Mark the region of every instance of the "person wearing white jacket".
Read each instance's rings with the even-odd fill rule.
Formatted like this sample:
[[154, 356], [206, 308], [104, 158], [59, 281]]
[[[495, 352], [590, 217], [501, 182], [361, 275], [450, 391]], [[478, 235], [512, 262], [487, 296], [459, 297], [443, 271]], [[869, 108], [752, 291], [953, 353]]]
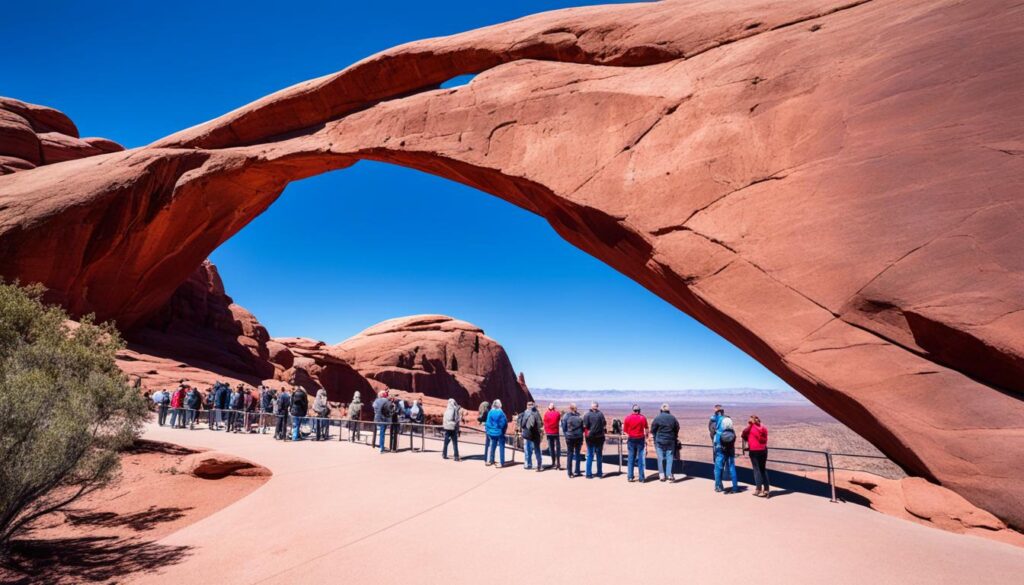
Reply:
[[442, 454], [443, 459], [448, 459], [447, 455], [449, 443], [453, 446], [454, 457], [455, 461], [460, 461], [458, 442], [459, 428], [461, 421], [461, 408], [457, 403], [454, 398], [450, 398], [446, 409], [443, 416], [442, 424], [444, 432], [444, 440]]

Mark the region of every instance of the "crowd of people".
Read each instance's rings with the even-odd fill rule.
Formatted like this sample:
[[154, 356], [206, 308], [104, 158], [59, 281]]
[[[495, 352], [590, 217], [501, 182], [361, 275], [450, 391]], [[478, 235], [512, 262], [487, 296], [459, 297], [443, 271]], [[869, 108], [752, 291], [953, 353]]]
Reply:
[[[647, 446], [653, 443], [659, 481], [675, 482], [674, 463], [681, 460], [680, 424], [667, 404], [662, 404], [659, 413], [650, 421], [635, 403], [623, 421], [613, 420], [610, 426], [596, 401], [582, 414], [574, 402], [561, 411], [552, 402], [542, 414], [533, 401], [514, 420], [525, 458], [524, 469], [538, 472], [548, 469], [562, 470], [562, 445], [564, 440], [567, 477], [603, 478], [603, 451], [608, 433], [627, 439], [627, 482], [645, 482]], [[325, 389], [318, 389], [310, 407], [309, 394], [300, 386], [250, 389], [240, 383], [235, 389], [220, 381], [204, 392], [182, 381], [176, 391], [159, 390], [150, 397], [157, 412], [158, 425], [192, 429], [203, 415], [209, 429], [240, 433], [264, 433], [273, 428], [275, 440], [328, 440], [330, 432], [331, 408]], [[377, 449], [382, 453], [397, 451], [404, 424], [423, 425], [427, 416], [420, 400], [406, 401], [387, 390], [381, 390], [372, 404]], [[737, 434], [732, 420], [721, 405], [716, 405], [707, 425], [713, 451], [715, 491], [727, 494], [739, 491], [735, 465]], [[504, 467], [510, 423], [500, 400], [480, 404], [476, 419], [484, 434], [484, 461], [487, 466]], [[738, 437], [747, 444], [756, 490], [753, 495], [768, 498], [770, 491], [767, 469], [768, 430], [754, 414]], [[449, 446], [455, 461], [460, 461], [459, 438], [465, 418], [464, 411], [455, 399], [450, 399], [440, 421], [443, 434], [442, 458], [449, 459]], [[351, 441], [361, 441], [362, 400], [356, 391], [344, 417]], [[550, 464], [546, 469], [543, 462], [545, 443]], [[722, 484], [725, 477], [731, 478], [731, 488]], [[582, 453], [586, 444], [585, 464]]]

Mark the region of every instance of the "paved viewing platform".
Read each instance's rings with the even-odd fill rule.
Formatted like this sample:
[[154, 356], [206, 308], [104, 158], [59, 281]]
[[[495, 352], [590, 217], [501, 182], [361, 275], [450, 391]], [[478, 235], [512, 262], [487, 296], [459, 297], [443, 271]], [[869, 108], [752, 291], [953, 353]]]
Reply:
[[[443, 461], [437, 452], [382, 454], [365, 445], [334, 441], [293, 443], [276, 441], [269, 436], [163, 428], [147, 424], [143, 438], [221, 451], [247, 458], [274, 471], [266, 485], [224, 509], [159, 541], [163, 545], [188, 548], [184, 560], [132, 581], [142, 583], [284, 583], [305, 582], [493, 584], [554, 583], [584, 580], [589, 583], [647, 582], [661, 575], [686, 575], [682, 582], [714, 582], [752, 579], [756, 583], [915, 584], [1007, 582], [1024, 574], [1024, 550], [979, 538], [952, 534], [887, 516], [858, 505], [831, 502], [825, 497], [784, 489], [767, 501], [744, 492], [730, 495], [714, 494], [712, 480], [697, 476], [672, 484], [655, 481], [629, 483], [619, 474], [602, 480], [568, 479], [564, 471], [526, 472], [520, 463], [499, 470], [481, 463], [481, 445], [464, 444], [463, 462]], [[605, 465], [605, 472], [617, 473], [617, 466]]]

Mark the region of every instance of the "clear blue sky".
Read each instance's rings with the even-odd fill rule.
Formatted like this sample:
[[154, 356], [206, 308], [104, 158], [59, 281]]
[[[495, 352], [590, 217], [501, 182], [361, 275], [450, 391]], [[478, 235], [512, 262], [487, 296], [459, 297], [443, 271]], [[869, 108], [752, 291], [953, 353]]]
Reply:
[[[515, 367], [525, 372], [530, 386], [578, 389], [666, 389], [740, 387], [783, 388], [785, 384], [745, 354], [627, 278], [560, 239], [544, 220], [491, 196], [433, 176], [383, 164], [363, 162], [352, 168], [293, 184], [269, 210], [213, 254], [231, 296], [255, 313], [275, 336], [306, 336], [337, 342], [382, 319], [417, 313], [444, 313], [476, 323], [506, 347]], [[6, 55], [0, 94], [59, 108], [73, 117], [84, 135], [106, 136], [132, 148], [216, 116], [288, 85], [338, 70], [375, 52], [406, 41], [454, 33], [537, 12], [586, 2], [554, 1], [479, 2], [390, 2], [78, 2], [14, 3], [6, 7], [0, 25], [0, 54]]]

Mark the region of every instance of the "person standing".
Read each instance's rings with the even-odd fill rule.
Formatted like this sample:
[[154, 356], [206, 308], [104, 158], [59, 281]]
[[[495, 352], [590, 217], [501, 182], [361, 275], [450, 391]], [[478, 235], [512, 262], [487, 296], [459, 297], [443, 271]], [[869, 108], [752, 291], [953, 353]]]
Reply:
[[485, 460], [485, 464], [489, 466], [495, 463], [495, 450], [499, 452], [500, 467], [505, 467], [505, 453], [506, 435], [508, 423], [507, 417], [503, 411], [500, 399], [496, 399], [493, 403], [491, 409], [488, 414], [485, 424], [485, 430], [488, 437], [489, 448]]
[[757, 415], [752, 415], [748, 421], [748, 425], [742, 432], [742, 440], [747, 441], [756, 490], [754, 496], [768, 498], [770, 489], [766, 466], [768, 455], [768, 429], [762, 425], [761, 421]]
[[276, 424], [275, 439], [283, 441], [287, 439], [287, 427], [289, 412], [291, 404], [291, 396], [286, 387], [282, 387], [281, 391], [278, 396], [276, 404], [276, 413], [277, 419]]
[[391, 413], [392, 407], [389, 398], [389, 394], [387, 390], [381, 390], [372, 405], [374, 413], [374, 421], [377, 425], [379, 449], [380, 453], [385, 453], [386, 434], [391, 420]]
[[[568, 412], [561, 418], [561, 430], [566, 442], [567, 452], [567, 473], [570, 478], [581, 475], [580, 469], [581, 465], [581, 451], [584, 433], [582, 416], [580, 416], [575, 403], [570, 403]], [[573, 466], [575, 460], [575, 472]]]
[[651, 424], [650, 431], [654, 438], [659, 476], [660, 481], [675, 481], [673, 473], [673, 454], [678, 439], [679, 427], [678, 420], [670, 413], [669, 404], [661, 404], [661, 411]]
[[[723, 406], [717, 403], [714, 407], [713, 413], [709, 419], [708, 426], [709, 437], [713, 444], [718, 431], [718, 427], [721, 419], [725, 414]], [[712, 462], [714, 462], [716, 451], [713, 445], [713, 455]]]
[[586, 434], [587, 455], [586, 460], [586, 477], [589, 479], [594, 477], [591, 472], [593, 459], [597, 460], [597, 478], [603, 478], [603, 449], [606, 433], [606, 418], [600, 410], [597, 402], [592, 402], [590, 409], [583, 417], [583, 424]]
[[185, 420], [184, 402], [186, 390], [184, 385], [179, 385], [178, 389], [172, 394], [170, 401], [171, 414], [170, 421], [171, 428], [183, 428]]
[[449, 398], [447, 407], [443, 415], [442, 424], [444, 435], [442, 454], [442, 459], [448, 459], [448, 448], [450, 442], [453, 448], [454, 458], [456, 462], [460, 461], [458, 439], [462, 415], [460, 407], [454, 398]]
[[554, 403], [549, 403], [548, 408], [544, 415], [544, 431], [546, 436], [549, 453], [552, 463], [552, 467], [556, 469], [562, 469], [560, 464], [561, 458], [560, 429], [561, 414], [556, 408]]
[[215, 422], [215, 402], [213, 388], [208, 388], [205, 393], [203, 400], [204, 407], [206, 411], [208, 429], [213, 429]]
[[275, 397], [273, 390], [263, 385], [260, 397], [261, 423], [261, 433], [265, 433], [270, 417], [273, 413]]
[[229, 420], [228, 413], [231, 392], [230, 387], [227, 383], [221, 382], [215, 383], [215, 401], [217, 429], [219, 430], [222, 423], [226, 424]]
[[[715, 457], [715, 468], [714, 472], [715, 484], [715, 491], [729, 494], [738, 490], [735, 466], [735, 443], [736, 435], [733, 428], [733, 423], [730, 417], [723, 415], [719, 422], [719, 427], [714, 439]], [[729, 471], [732, 482], [732, 490], [723, 490], [722, 476], [725, 470]]]
[[390, 452], [398, 452], [398, 440], [401, 430], [401, 420], [407, 418], [404, 401], [395, 395], [391, 395], [391, 401], [392, 405], [391, 414]]
[[363, 405], [360, 392], [356, 390], [346, 412], [346, 416], [350, 432], [350, 441], [354, 442], [360, 439], [360, 429], [361, 413]]
[[189, 388], [185, 398], [186, 418], [186, 424], [190, 429], [194, 429], [195, 423], [198, 418], [199, 412], [202, 402], [202, 398], [197, 388]]
[[296, 385], [292, 391], [292, 396], [290, 410], [292, 417], [292, 441], [297, 441], [301, 439], [301, 426], [308, 412], [308, 396], [304, 389]]
[[158, 422], [159, 426], [164, 426], [167, 421], [167, 417], [170, 404], [170, 393], [165, 389], [156, 393], [154, 400], [158, 406]]
[[543, 471], [541, 438], [544, 433], [544, 424], [542, 418], [533, 401], [529, 401], [522, 417], [521, 431], [524, 442], [524, 448], [525, 464], [524, 469], [528, 470], [532, 469], [532, 464], [534, 457], [536, 460], [536, 472]]
[[230, 392], [228, 405], [229, 411], [227, 414], [227, 419], [226, 432], [237, 432], [241, 426], [241, 412], [244, 407], [244, 392], [243, 387], [240, 383], [234, 390]]
[[638, 469], [639, 480], [642, 484], [645, 480], [645, 469], [646, 465], [645, 450], [649, 427], [647, 418], [641, 414], [641, 407], [635, 403], [632, 407], [632, 413], [626, 417], [623, 423], [623, 430], [627, 437], [627, 450], [628, 454], [627, 467], [627, 478], [629, 482], [635, 481], [634, 466]]
[[313, 410], [316, 417], [315, 424], [315, 441], [327, 440], [329, 436], [329, 426], [328, 418], [330, 414], [330, 407], [328, 403], [326, 389], [320, 388], [317, 392], [313, 405]]

